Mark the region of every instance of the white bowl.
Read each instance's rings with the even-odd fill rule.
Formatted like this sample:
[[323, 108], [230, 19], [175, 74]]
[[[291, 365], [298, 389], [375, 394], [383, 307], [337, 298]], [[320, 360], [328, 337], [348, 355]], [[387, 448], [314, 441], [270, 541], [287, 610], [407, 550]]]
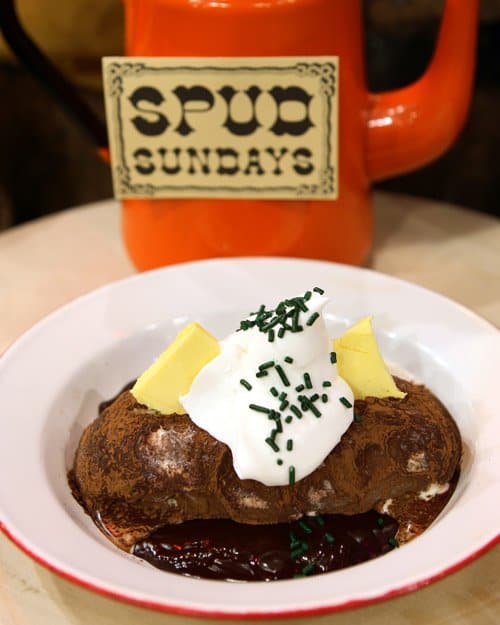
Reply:
[[[337, 610], [385, 599], [422, 586], [464, 565], [500, 539], [500, 419], [496, 405], [500, 356], [500, 334], [496, 329], [466, 309], [441, 296], [409, 283], [364, 269], [314, 261], [262, 258], [215, 260], [179, 265], [143, 274], [106, 286], [65, 306], [36, 325], [9, 349], [0, 361], [0, 393], [2, 397], [0, 451], [0, 526], [17, 545], [50, 569], [86, 587], [128, 602], [171, 612], [216, 616], [293, 616]], [[243, 316], [262, 302], [273, 304], [284, 297], [293, 296], [317, 285], [323, 287], [332, 300], [326, 312], [332, 335], [339, 334], [348, 324], [371, 313], [384, 357], [429, 387], [448, 406], [460, 429], [466, 448], [459, 485], [444, 512], [420, 538], [380, 558], [346, 569], [309, 578], [264, 583], [233, 583], [193, 579], [166, 573], [116, 549], [96, 528], [73, 498], [65, 477], [83, 428], [95, 418], [99, 402], [116, 394], [122, 386], [142, 372], [184, 324], [195, 319], [220, 338], [233, 330]]]

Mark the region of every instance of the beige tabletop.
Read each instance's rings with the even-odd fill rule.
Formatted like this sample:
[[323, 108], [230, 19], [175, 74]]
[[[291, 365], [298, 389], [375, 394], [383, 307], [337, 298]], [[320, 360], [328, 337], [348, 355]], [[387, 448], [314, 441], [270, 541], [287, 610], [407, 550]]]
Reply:
[[[74, 209], [0, 233], [0, 353], [37, 320], [69, 300], [98, 286], [135, 273], [121, 243], [118, 204], [109, 201]], [[410, 197], [378, 193], [375, 197], [376, 237], [370, 267], [422, 285], [449, 296], [500, 327], [500, 221], [453, 206]], [[155, 625], [200, 623], [201, 619], [162, 614], [123, 604], [82, 589], [62, 579], [33, 562], [4, 537], [0, 535], [0, 625]], [[393, 625], [498, 625], [500, 621], [500, 547], [497, 546], [481, 558], [450, 576], [414, 593], [383, 603], [343, 613], [292, 620], [293, 623]]]

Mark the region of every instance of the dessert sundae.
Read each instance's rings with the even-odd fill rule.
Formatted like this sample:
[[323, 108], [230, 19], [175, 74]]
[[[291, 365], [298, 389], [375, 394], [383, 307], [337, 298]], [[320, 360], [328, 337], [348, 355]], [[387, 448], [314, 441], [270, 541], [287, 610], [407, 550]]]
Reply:
[[188, 575], [231, 580], [271, 580], [322, 573], [379, 556], [420, 534], [435, 519], [450, 497], [457, 479], [462, 444], [456, 424], [442, 403], [425, 387], [390, 375], [379, 351], [369, 318], [363, 319], [334, 340], [329, 336], [322, 311], [328, 300], [319, 287], [298, 296], [283, 301], [271, 310], [262, 305], [241, 322], [236, 332], [220, 342], [197, 323], [190, 323], [148, 369], [113, 400], [103, 403], [98, 418], [86, 428], [79, 443], [69, 481], [77, 498], [102, 532], [119, 548], [143, 558], [159, 568]]

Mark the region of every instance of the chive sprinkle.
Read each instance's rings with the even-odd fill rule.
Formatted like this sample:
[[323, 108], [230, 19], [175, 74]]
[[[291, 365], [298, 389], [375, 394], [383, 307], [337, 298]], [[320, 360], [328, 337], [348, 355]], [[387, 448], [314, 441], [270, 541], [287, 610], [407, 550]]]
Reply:
[[322, 414], [315, 405], [311, 403], [310, 405], [310, 409], [311, 411], [315, 416], [315, 417], [319, 418], [323, 415]]
[[315, 566], [313, 563], [308, 563], [303, 567], [302, 572], [301, 570], [302, 575], [306, 576], [314, 570]]
[[311, 534], [313, 530], [312, 529], [305, 521], [301, 520], [300, 522], [299, 520], [299, 525], [303, 531], [307, 534]]
[[288, 424], [292, 422], [293, 418], [291, 415], [289, 415], [285, 418], [285, 422]]
[[257, 371], [256, 376], [257, 378], [266, 377], [268, 374], [267, 370]]
[[269, 437], [265, 439], [265, 442], [272, 448], [274, 452], [278, 452], [279, 451], [279, 447], [278, 446], [273, 439], [274, 438]]
[[302, 392], [305, 388], [306, 387], [302, 384], [301, 384], [297, 386], [296, 385], [295, 390], [297, 392]]
[[249, 408], [257, 412], [266, 413], [264, 414], [268, 414], [272, 411], [268, 408], [255, 404], [249, 404]]
[[323, 382], [322, 385], [325, 388], [330, 387], [332, 386], [332, 382], [328, 380], [327, 380]]
[[289, 485], [294, 485], [295, 483], [295, 468], [294, 466], [290, 466], [289, 469]]
[[291, 407], [290, 405], [290, 411], [294, 413], [294, 414], [298, 419], [302, 418], [302, 413], [296, 406], [292, 405]]
[[337, 360], [337, 356], [335, 351], [334, 353], [333, 350], [330, 354], [330, 361], [332, 364], [336, 364]]
[[286, 447], [287, 451], [291, 451], [293, 448], [293, 441], [292, 439], [288, 439], [286, 445]]
[[308, 389], [312, 389], [312, 384], [310, 376], [310, 374], [306, 372], [303, 377], [304, 379], [305, 387]]
[[290, 557], [293, 559], [303, 555], [304, 553], [302, 546], [292, 551], [291, 550]]
[[278, 397], [279, 393], [277, 389], [274, 386], [270, 388], [270, 390], [271, 394], [275, 397]]
[[325, 392], [324, 394], [322, 394], [321, 398], [323, 403], [327, 403], [328, 401], [328, 396]]
[[351, 408], [352, 406], [351, 402], [346, 398], [342, 396], [342, 397], [339, 398], [340, 403], [341, 403], [347, 408]]
[[308, 319], [306, 323], [307, 326], [312, 326], [314, 323], [319, 317], [320, 316], [318, 312], [314, 312]]
[[279, 364], [275, 366], [275, 369], [282, 381], [285, 386], [290, 386], [290, 383], [282, 367]]
[[276, 364], [275, 363], [273, 360], [269, 360], [258, 366], [259, 370], [264, 370], [272, 367]]
[[241, 385], [245, 387], [249, 392], [252, 388], [251, 384], [246, 380], [245, 379], [241, 379], [240, 382]]
[[292, 364], [293, 362], [293, 358], [289, 357], [291, 356], [286, 356], [284, 359], [285, 362], [289, 364]]
[[335, 541], [335, 537], [331, 534], [329, 532], [325, 532], [325, 537], [327, 541], [327, 542], [332, 543]]

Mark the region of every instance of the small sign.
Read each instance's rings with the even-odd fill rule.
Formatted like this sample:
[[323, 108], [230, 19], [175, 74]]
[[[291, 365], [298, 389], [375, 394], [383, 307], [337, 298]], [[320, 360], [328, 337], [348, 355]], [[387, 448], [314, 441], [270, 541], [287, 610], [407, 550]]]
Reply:
[[121, 198], [174, 197], [307, 199], [336, 199], [338, 191], [338, 57], [321, 57], [195, 58], [108, 57], [103, 60], [105, 98], [115, 196]]

